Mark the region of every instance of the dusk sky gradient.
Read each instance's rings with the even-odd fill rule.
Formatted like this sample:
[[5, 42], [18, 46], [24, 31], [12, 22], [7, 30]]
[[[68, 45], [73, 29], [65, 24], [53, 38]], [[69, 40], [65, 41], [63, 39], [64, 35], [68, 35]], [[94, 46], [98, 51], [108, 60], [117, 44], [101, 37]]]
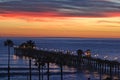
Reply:
[[120, 0], [0, 0], [0, 37], [75, 37], [104, 38], [120, 38]]

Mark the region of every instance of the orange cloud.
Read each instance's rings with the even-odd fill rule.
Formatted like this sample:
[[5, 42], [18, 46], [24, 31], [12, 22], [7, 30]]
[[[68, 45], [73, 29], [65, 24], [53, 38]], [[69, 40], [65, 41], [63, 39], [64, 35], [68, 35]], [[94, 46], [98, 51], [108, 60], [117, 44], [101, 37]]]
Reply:
[[120, 17], [120, 12], [110, 12], [105, 14], [109, 16], [107, 17]]
[[[34, 13], [27, 13], [21, 12], [23, 13], [14, 13], [4, 14], [0, 15], [0, 35], [3, 36], [17, 36], [26, 37], [24, 36], [33, 37], [97, 37], [102, 38], [102, 37], [116, 38], [120, 38], [120, 28], [118, 27], [110, 27], [113, 26], [119, 26], [119, 24], [107, 23], [97, 23], [100, 21], [106, 21], [110, 22], [119, 21], [119, 17], [98, 17], [100, 18], [94, 17], [74, 17], [62, 16], [58, 16], [58, 14], [53, 12], [44, 14]], [[113, 15], [114, 14], [109, 14], [109, 16]]]
[[[46, 18], [44, 19], [50, 18], [54, 18], [52, 17], [57, 18], [73, 18], [71, 17], [76, 18], [74, 17], [81, 18], [100, 18], [100, 16], [96, 16], [86, 15], [80, 15], [76, 16], [72, 15], [74, 16], [70, 15], [67, 15], [61, 14], [57, 12], [12, 12], [8, 11], [7, 13], [1, 13], [0, 16], [1, 19], [10, 18], [16, 18], [25, 19], [29, 21], [43, 21], [45, 20], [40, 18]], [[103, 13], [101, 17], [101, 18], [110, 17], [120, 17], [120, 12], [107, 12], [109, 13], [105, 12], [107, 13]]]

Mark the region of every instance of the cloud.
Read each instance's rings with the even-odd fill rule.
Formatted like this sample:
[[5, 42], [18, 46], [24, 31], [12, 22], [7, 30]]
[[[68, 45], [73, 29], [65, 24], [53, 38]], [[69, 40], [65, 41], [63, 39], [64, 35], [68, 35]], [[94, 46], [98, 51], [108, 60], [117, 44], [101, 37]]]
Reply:
[[116, 3], [120, 3], [120, 0], [105, 0], [108, 1]]
[[120, 2], [119, 4], [118, 0], [116, 2], [112, 0], [8, 0], [10, 1], [6, 0], [2, 0], [5, 2], [0, 2], [0, 15], [4, 15], [4, 16], [6, 15], [19, 14], [20, 17], [20, 15], [29, 16], [35, 16], [39, 17], [44, 16], [50, 16], [54, 17], [52, 16], [59, 17], [57, 16], [64, 17], [112, 17], [110, 16], [115, 17], [113, 16], [118, 17], [120, 17], [120, 15], [116, 15], [116, 13], [120, 14]]
[[19, 0], [0, 0], [1, 3], [7, 2], [16, 1], [21, 1]]
[[116, 24], [120, 24], [120, 21], [109, 21], [105, 20], [101, 20], [97, 22], [100, 23], [111, 23], [114, 24], [112, 23]]

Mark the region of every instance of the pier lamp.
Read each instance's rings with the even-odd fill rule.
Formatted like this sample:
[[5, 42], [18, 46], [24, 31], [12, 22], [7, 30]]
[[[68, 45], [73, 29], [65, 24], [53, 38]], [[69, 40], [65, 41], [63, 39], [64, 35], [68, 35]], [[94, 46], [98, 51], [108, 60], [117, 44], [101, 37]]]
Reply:
[[104, 56], [105, 61], [108, 57], [109, 56]]
[[114, 57], [114, 60], [118, 60], [118, 57]]
[[49, 49], [46, 48], [43, 50], [47, 51]]
[[98, 58], [99, 55], [97, 54], [95, 54], [94, 57]]
[[42, 50], [43, 50], [43, 48], [39, 48]]

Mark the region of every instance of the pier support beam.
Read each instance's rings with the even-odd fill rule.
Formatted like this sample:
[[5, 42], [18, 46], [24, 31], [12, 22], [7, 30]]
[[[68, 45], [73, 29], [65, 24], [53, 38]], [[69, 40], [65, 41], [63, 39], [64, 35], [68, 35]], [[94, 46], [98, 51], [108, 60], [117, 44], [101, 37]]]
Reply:
[[112, 63], [110, 61], [110, 79], [112, 80]]
[[49, 67], [49, 62], [47, 62], [47, 80], [49, 80], [50, 76]]
[[40, 67], [41, 69], [40, 65], [41, 66], [39, 62], [38, 66], [39, 72], [39, 80], [41, 80], [41, 72]]
[[10, 80], [10, 65], [8, 65], [8, 80]]
[[44, 80], [44, 76], [43, 69], [43, 65], [41, 66], [42, 70], [42, 80]]
[[63, 67], [61, 62], [60, 66], [61, 74], [61, 80], [63, 80]]
[[30, 80], [32, 80], [31, 68], [31, 59], [29, 59], [29, 72]]
[[8, 80], [10, 80], [10, 47], [8, 45]]

